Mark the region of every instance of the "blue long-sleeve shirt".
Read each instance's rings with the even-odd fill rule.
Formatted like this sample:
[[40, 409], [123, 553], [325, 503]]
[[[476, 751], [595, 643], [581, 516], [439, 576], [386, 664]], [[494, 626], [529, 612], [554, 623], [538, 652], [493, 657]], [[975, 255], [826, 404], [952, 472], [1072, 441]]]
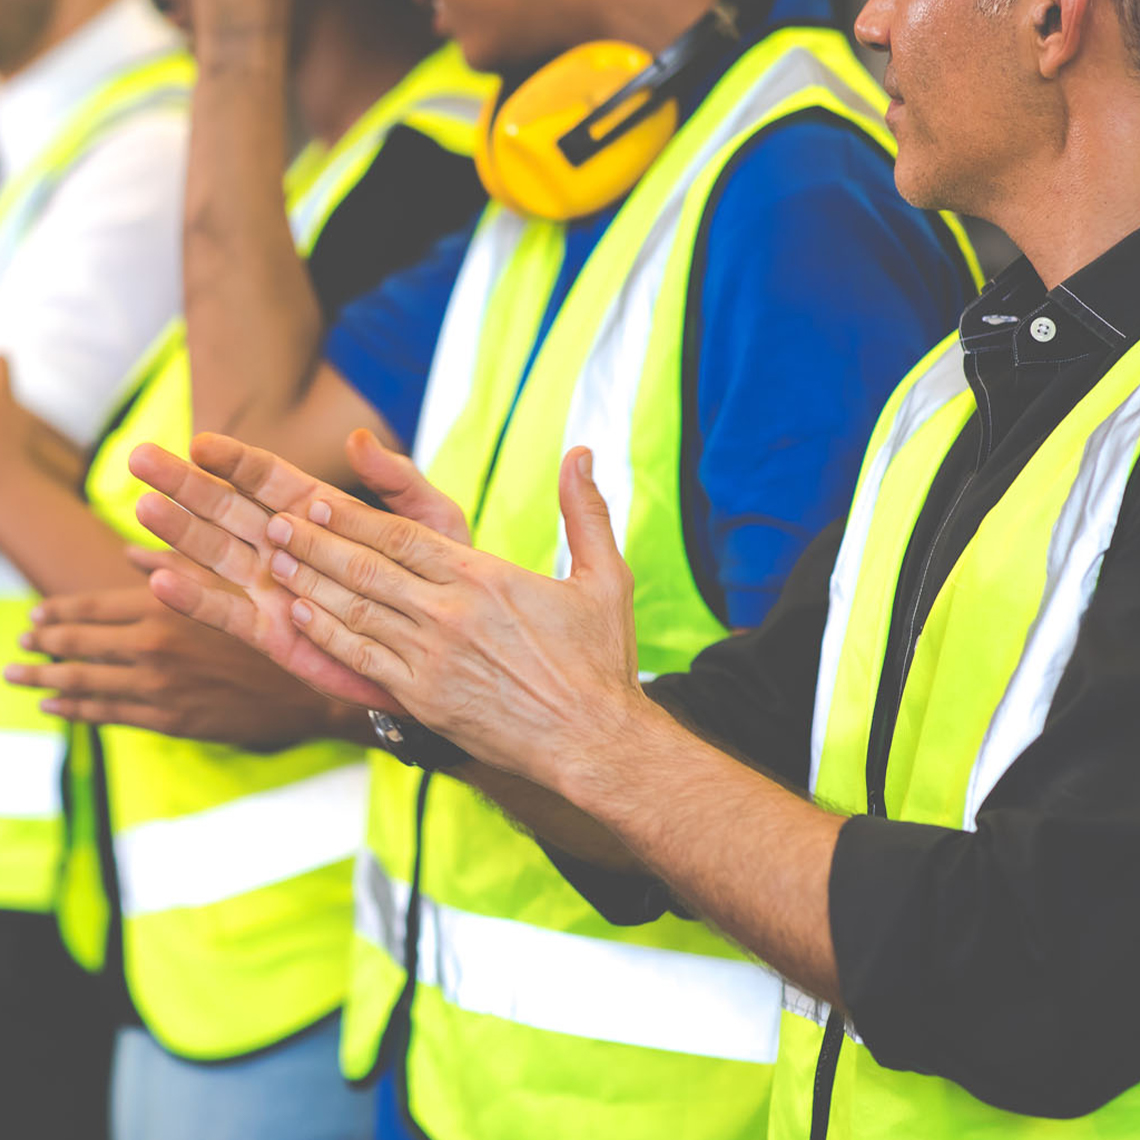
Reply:
[[[809, 538], [847, 511], [861, 456], [877, 415], [893, 387], [926, 350], [953, 328], [971, 290], [961, 266], [928, 216], [906, 205], [895, 190], [891, 165], [879, 148], [833, 117], [807, 115], [760, 133], [733, 165], [714, 198], [695, 263], [702, 267], [691, 308], [697, 331], [694, 397], [685, 433], [681, 479], [690, 561], [706, 599], [728, 625], [739, 628], [759, 625]], [[427, 261], [346, 309], [327, 340], [326, 356], [410, 444], [444, 313], [471, 235], [470, 231], [447, 238]], [[568, 227], [565, 259], [534, 352], [539, 348], [579, 272], [617, 213], [617, 207]], [[819, 7], [818, 0], [785, 0], [782, 7], [802, 19]]]

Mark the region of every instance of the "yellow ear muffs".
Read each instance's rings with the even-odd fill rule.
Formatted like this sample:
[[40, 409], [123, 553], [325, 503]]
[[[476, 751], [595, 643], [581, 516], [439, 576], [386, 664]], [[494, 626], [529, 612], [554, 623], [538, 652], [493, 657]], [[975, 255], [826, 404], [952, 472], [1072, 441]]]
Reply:
[[[548, 63], [500, 104], [496, 97], [485, 109], [477, 144], [476, 165], [489, 195], [525, 215], [563, 222], [596, 213], [624, 196], [643, 176], [676, 131], [679, 115], [676, 103], [670, 99], [578, 166], [571, 162], [559, 144], [565, 136], [655, 62], [652, 55], [637, 46], [613, 41], [597, 41], [577, 47]], [[624, 120], [651, 96], [643, 90], [590, 129], [601, 140], [615, 124]]]

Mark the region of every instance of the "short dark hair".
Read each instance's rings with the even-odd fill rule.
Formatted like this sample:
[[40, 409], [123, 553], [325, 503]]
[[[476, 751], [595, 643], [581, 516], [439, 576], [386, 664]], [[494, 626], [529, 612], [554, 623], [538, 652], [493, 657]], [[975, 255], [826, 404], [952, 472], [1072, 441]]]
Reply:
[[1140, 0], [1114, 0], [1125, 41], [1135, 70], [1140, 71]]

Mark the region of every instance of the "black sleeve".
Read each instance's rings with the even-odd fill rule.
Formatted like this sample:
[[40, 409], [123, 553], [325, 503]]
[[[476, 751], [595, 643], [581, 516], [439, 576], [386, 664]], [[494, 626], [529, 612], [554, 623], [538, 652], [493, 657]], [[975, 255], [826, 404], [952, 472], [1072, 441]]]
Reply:
[[471, 160], [450, 152], [412, 128], [395, 127], [367, 172], [329, 219], [308, 261], [310, 275], [327, 323], [331, 323], [346, 303], [368, 292], [387, 277], [422, 260], [442, 236], [466, 226], [487, 201]]
[[[806, 788], [810, 758], [810, 735], [820, 651], [828, 601], [828, 585], [842, 535], [842, 522], [826, 528], [808, 547], [789, 576], [778, 600], [758, 630], [733, 636], [709, 648], [696, 658], [689, 673], [664, 676], [647, 685], [646, 692], [698, 735], [793, 786]], [[545, 846], [548, 857], [572, 886], [607, 920], [618, 925], [637, 925], [657, 919], [668, 910], [689, 918], [657, 879], [609, 873]]]
[[807, 787], [810, 758], [811, 727], [822, 640], [827, 614], [829, 581], [842, 537], [844, 523], [837, 521], [820, 533], [808, 546], [788, 577], [778, 599], [759, 629], [733, 636], [708, 648], [695, 659], [688, 673], [663, 676], [647, 686], [646, 692], [698, 735], [798, 789]]
[[982, 806], [974, 833], [867, 818], [854, 818], [842, 829], [830, 876], [831, 922], [844, 998], [859, 1031], [878, 1062], [887, 1067], [947, 1077], [990, 1104], [1024, 1114], [1067, 1118], [1089, 1113], [1140, 1080], [1140, 909], [1136, 905], [1140, 850], [1140, 496], [1134, 476], [1095, 594], [1041, 736], [1019, 757]]

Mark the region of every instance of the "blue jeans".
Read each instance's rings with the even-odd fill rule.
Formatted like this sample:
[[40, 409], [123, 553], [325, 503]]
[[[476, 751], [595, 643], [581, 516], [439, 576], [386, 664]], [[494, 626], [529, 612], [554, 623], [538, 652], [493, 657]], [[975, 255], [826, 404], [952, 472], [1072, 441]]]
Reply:
[[112, 1140], [372, 1140], [375, 1124], [376, 1089], [353, 1090], [341, 1078], [338, 1066], [339, 1017], [333, 1017], [280, 1045], [245, 1058], [214, 1064], [201, 1064], [174, 1057], [161, 1048], [147, 1031], [133, 1027], [120, 1030], [116, 1041], [111, 1093]]

